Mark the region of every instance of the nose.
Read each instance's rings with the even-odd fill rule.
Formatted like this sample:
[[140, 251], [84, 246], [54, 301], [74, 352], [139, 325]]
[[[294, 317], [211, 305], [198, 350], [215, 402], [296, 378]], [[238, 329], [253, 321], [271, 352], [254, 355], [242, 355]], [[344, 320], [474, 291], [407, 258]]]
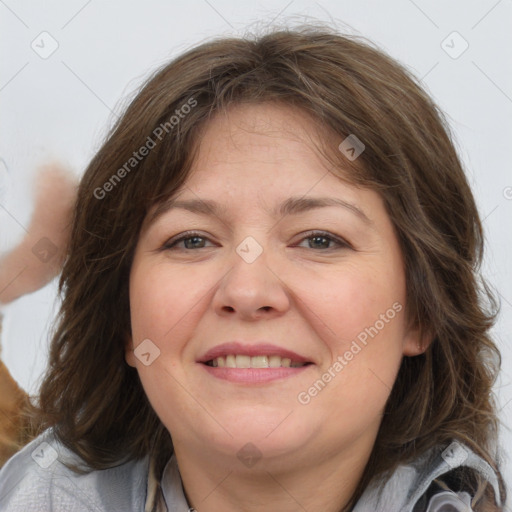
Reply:
[[268, 259], [265, 250], [253, 261], [246, 259], [236, 252], [232, 259], [232, 267], [224, 276], [213, 298], [213, 305], [217, 314], [221, 316], [236, 316], [245, 321], [255, 321], [261, 319], [269, 319], [283, 315], [290, 308], [290, 302], [288, 290], [284, 282], [281, 278], [277, 267], [271, 268], [268, 263]]

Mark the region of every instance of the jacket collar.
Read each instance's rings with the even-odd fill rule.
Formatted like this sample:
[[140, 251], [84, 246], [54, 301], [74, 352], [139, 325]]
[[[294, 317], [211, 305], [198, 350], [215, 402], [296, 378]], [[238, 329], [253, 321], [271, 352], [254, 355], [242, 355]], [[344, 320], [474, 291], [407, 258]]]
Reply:
[[[481, 474], [492, 486], [499, 506], [501, 501], [498, 479], [490, 465], [467, 446], [457, 441], [453, 441], [449, 446], [436, 446], [409, 464], [399, 466], [387, 481], [377, 480], [367, 488], [355, 506], [352, 512], [372, 512], [379, 510], [402, 512], [412, 512], [415, 506], [436, 478], [458, 467], [469, 467]], [[174, 454], [164, 469], [162, 480], [162, 492], [168, 511], [177, 512], [187, 512], [191, 510], [185, 497], [176, 458]], [[428, 508], [434, 512], [439, 506]]]
[[366, 512], [372, 510], [395, 510], [401, 512], [412, 512], [415, 506], [435, 479], [459, 467], [468, 467], [479, 473], [492, 485], [499, 507], [501, 503], [501, 499], [497, 475], [488, 463], [474, 452], [467, 446], [457, 441], [453, 441], [449, 446], [436, 446], [425, 453], [410, 464], [399, 466], [386, 482], [375, 481], [364, 493], [358, 502], [353, 512]]

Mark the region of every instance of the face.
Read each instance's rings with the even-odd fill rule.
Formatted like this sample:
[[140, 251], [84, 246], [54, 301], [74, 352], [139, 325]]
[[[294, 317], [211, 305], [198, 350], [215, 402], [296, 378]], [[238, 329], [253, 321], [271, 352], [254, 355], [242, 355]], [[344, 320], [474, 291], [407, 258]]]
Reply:
[[176, 452], [234, 459], [248, 442], [269, 462], [280, 458], [281, 464], [311, 464], [334, 453], [356, 457], [371, 450], [402, 357], [419, 353], [416, 332], [408, 330], [405, 315], [405, 282], [403, 261], [395, 233], [380, 196], [376, 192], [352, 186], [329, 172], [312, 144], [311, 120], [301, 113], [280, 105], [235, 106], [226, 114], [216, 116], [205, 129], [197, 158], [187, 182], [154, 220], [145, 223], [136, 248], [130, 278], [132, 336], [127, 346], [126, 361], [137, 369], [149, 401], [173, 437]]

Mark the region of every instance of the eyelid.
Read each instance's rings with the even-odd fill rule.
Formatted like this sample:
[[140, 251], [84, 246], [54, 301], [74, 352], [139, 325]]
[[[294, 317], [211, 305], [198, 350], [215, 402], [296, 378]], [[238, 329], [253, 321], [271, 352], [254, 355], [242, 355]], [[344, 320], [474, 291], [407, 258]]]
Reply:
[[[337, 247], [333, 247], [321, 250], [316, 252], [326, 252], [338, 249], [347, 248], [354, 250], [354, 246], [345, 239], [327, 231], [319, 230], [311, 230], [300, 234], [301, 237], [299, 241], [300, 243], [309, 238], [318, 237], [322, 236], [329, 239], [337, 245]], [[168, 250], [173, 249], [176, 244], [189, 238], [198, 237], [207, 240], [211, 242], [210, 238], [197, 231], [191, 230], [183, 232], [168, 240], [162, 245], [162, 250]], [[181, 249], [185, 251], [190, 251], [190, 249]]]
[[162, 249], [169, 249], [173, 245], [177, 244], [185, 239], [196, 237], [211, 241], [210, 238], [198, 231], [190, 230], [191, 231], [186, 231], [179, 234], [169, 239], [163, 244]]
[[[334, 242], [338, 244], [339, 248], [347, 247], [346, 248], [354, 249], [352, 245], [345, 239], [339, 236], [334, 234], [327, 231], [319, 230], [311, 230], [304, 233], [301, 233], [301, 237], [300, 242], [301, 242], [309, 238], [312, 238], [317, 236], [321, 237], [322, 236], [330, 239]], [[323, 250], [325, 251], [334, 250], [337, 248], [335, 247], [328, 249]]]

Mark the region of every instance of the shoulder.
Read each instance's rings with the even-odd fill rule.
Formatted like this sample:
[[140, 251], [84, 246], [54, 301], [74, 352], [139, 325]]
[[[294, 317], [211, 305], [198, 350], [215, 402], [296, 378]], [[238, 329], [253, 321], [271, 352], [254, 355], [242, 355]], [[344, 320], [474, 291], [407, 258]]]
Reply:
[[110, 469], [78, 473], [70, 469], [69, 465], [84, 467], [83, 460], [64, 446], [56, 439], [50, 429], [32, 441], [10, 459], [0, 470], [0, 510], [8, 512], [46, 511], [51, 510], [55, 512], [84, 511], [109, 512], [113, 510], [134, 511], [143, 511], [147, 487], [147, 460], [131, 461]]
[[410, 512], [421, 511], [438, 512], [443, 510], [466, 511], [470, 510], [472, 496], [463, 490], [457, 491], [437, 482], [442, 482], [450, 473], [463, 468], [467, 468], [477, 473], [492, 485], [499, 506], [501, 500], [498, 479], [496, 474], [489, 464], [463, 443], [453, 440], [450, 444], [434, 447], [409, 464], [399, 466], [387, 479], [374, 481], [365, 492], [355, 507], [354, 512], [366, 512], [370, 510], [396, 510], [402, 512]]

